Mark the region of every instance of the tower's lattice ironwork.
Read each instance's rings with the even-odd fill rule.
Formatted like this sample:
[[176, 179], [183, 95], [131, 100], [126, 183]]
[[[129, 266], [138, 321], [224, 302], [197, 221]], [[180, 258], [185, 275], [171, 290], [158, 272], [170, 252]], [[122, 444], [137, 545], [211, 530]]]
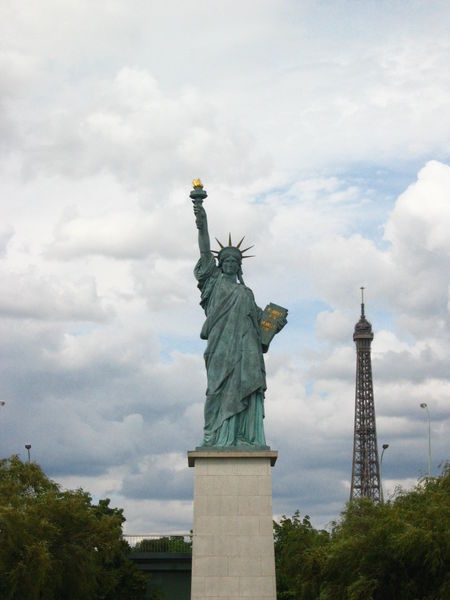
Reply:
[[365, 319], [363, 287], [362, 290], [361, 316], [354, 330], [353, 339], [356, 344], [356, 352], [357, 356], [356, 371], [355, 408], [353, 458], [350, 500], [362, 497], [370, 498], [376, 501], [380, 501], [380, 471], [378, 455], [373, 387], [371, 360], [371, 343], [374, 337], [371, 324]]

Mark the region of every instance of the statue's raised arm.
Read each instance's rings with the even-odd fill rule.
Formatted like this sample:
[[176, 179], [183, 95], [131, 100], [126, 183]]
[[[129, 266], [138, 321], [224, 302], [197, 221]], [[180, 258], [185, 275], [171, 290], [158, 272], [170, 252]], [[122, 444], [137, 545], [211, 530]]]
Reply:
[[227, 246], [219, 242], [220, 250], [211, 251], [206, 213], [202, 205], [203, 200], [207, 195], [199, 179], [193, 181], [194, 188], [189, 195], [193, 201], [200, 255], [194, 271], [201, 294], [201, 305], [207, 314], [200, 337], [208, 342], [204, 356], [206, 365], [208, 385], [206, 394], [204, 436], [202, 446], [215, 448], [232, 447], [252, 449], [267, 449], [263, 428], [264, 406], [264, 396], [266, 385], [263, 351], [267, 351], [272, 338], [285, 325], [287, 311], [275, 304], [268, 305], [264, 311], [257, 306], [252, 291], [243, 282], [242, 261], [250, 247], [241, 250], [242, 239], [235, 247], [229, 234]]
[[193, 202], [193, 207], [197, 229], [198, 229], [198, 241], [200, 253], [201, 256], [210, 253], [210, 242], [206, 212], [202, 205], [203, 199], [207, 197], [206, 191], [204, 190], [200, 179], [194, 179], [193, 184], [194, 188], [191, 192], [190, 196]]
[[206, 212], [202, 205], [198, 204], [194, 204], [194, 211], [196, 224], [198, 231], [198, 241], [200, 253], [201, 255], [205, 254], [210, 253], [210, 241], [208, 229], [207, 217]]

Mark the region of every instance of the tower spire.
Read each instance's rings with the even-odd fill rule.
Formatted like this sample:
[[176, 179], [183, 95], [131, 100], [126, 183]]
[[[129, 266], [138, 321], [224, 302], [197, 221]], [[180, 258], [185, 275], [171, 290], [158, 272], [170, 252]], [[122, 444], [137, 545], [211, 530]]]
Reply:
[[370, 498], [376, 501], [380, 501], [380, 473], [377, 444], [375, 412], [371, 359], [371, 343], [374, 337], [371, 324], [366, 319], [364, 309], [364, 287], [361, 287], [361, 319], [356, 323], [353, 336], [356, 346], [357, 359], [356, 366], [355, 411], [353, 458], [350, 500], [362, 497]]

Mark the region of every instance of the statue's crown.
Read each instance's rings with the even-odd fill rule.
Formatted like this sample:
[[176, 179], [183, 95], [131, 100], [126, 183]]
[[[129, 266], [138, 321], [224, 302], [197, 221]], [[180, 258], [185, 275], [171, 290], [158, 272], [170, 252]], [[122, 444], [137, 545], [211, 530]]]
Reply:
[[218, 243], [220, 247], [220, 251], [212, 250], [213, 253], [217, 255], [219, 263], [223, 260], [226, 255], [233, 255], [240, 262], [245, 258], [249, 258], [255, 255], [249, 255], [245, 256], [244, 253], [254, 247], [253, 245], [242, 250], [240, 248], [245, 236], [241, 239], [237, 246], [233, 246], [230, 232], [228, 240], [228, 245], [224, 245], [216, 238], [215, 238]]

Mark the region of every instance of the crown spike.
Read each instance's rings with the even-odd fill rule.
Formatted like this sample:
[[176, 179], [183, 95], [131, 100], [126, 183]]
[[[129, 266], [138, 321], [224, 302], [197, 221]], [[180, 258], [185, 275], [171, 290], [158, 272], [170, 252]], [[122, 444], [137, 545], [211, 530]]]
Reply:
[[230, 247], [232, 246], [231, 233], [229, 233], [229, 235], [228, 246]]
[[215, 238], [217, 242], [221, 248], [222, 250], [224, 247], [224, 245], [219, 241], [217, 237]]
[[242, 254], [250, 249], [254, 247], [254, 245], [250, 245], [252, 246], [248, 247], [241, 251]]
[[246, 256], [242, 256], [242, 259], [251, 258], [251, 257], [255, 257], [257, 255], [248, 255]]
[[237, 247], [239, 250], [242, 243], [245, 238], [245, 236], [243, 236], [239, 243], [238, 243], [236, 247]]

